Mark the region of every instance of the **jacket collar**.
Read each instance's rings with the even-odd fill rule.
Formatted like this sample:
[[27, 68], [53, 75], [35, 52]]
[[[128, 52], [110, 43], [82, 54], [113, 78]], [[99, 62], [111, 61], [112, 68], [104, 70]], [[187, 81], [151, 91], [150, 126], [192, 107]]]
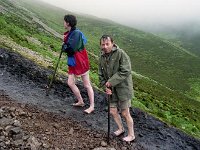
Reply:
[[64, 35], [66, 35], [70, 32], [72, 32], [78, 28], [74, 27], [72, 28], [70, 29], [72, 30], [64, 32]]

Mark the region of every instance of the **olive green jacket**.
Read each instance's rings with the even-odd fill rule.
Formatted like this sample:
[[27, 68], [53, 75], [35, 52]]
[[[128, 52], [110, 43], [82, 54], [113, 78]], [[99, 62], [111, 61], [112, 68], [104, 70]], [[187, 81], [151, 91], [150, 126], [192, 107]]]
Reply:
[[105, 84], [107, 81], [111, 83], [112, 87], [112, 98], [115, 99], [122, 101], [128, 100], [132, 99], [133, 95], [133, 86], [131, 70], [131, 64], [129, 56], [121, 49], [115, 44], [114, 45], [112, 50], [110, 54], [105, 54], [102, 50], [102, 52], [99, 59], [99, 70], [98, 72], [101, 86], [105, 86]]

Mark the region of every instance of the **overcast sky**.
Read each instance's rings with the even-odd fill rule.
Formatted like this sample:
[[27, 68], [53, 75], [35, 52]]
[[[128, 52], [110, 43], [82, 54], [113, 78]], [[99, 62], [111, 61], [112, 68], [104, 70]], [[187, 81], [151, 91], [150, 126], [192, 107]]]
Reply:
[[182, 24], [186, 22], [196, 21], [200, 22], [200, 0], [42, 0], [44, 1], [65, 9], [74, 12], [89, 14], [102, 18], [106, 18], [122, 24], [128, 25], [132, 25], [136, 27], [139, 27], [144, 25], [148, 25], [153, 26], [158, 23], [162, 25], [169, 25]]

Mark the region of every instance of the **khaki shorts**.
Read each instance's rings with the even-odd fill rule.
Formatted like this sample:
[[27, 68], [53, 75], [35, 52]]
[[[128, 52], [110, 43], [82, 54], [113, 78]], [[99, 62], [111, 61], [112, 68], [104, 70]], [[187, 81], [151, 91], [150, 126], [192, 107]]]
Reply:
[[123, 101], [118, 101], [110, 102], [110, 107], [113, 108], [118, 108], [122, 110], [127, 108], [131, 107], [131, 100], [127, 100]]

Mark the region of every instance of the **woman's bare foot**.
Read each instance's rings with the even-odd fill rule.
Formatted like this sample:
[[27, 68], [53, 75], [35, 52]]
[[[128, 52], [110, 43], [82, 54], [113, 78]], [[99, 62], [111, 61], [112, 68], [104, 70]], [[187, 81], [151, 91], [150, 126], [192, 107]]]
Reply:
[[125, 133], [124, 129], [122, 128], [123, 129], [119, 129], [116, 131], [114, 133], [115, 136], [119, 136]]
[[74, 103], [71, 105], [78, 107], [84, 107], [85, 106], [84, 102], [76, 102], [78, 103]]
[[83, 111], [88, 114], [89, 114], [93, 112], [94, 110], [94, 108], [93, 107], [89, 107], [89, 108]]
[[133, 135], [128, 135], [128, 136], [123, 138], [123, 141], [127, 142], [131, 142], [131, 141], [135, 140], [135, 136], [134, 135], [132, 136]]

